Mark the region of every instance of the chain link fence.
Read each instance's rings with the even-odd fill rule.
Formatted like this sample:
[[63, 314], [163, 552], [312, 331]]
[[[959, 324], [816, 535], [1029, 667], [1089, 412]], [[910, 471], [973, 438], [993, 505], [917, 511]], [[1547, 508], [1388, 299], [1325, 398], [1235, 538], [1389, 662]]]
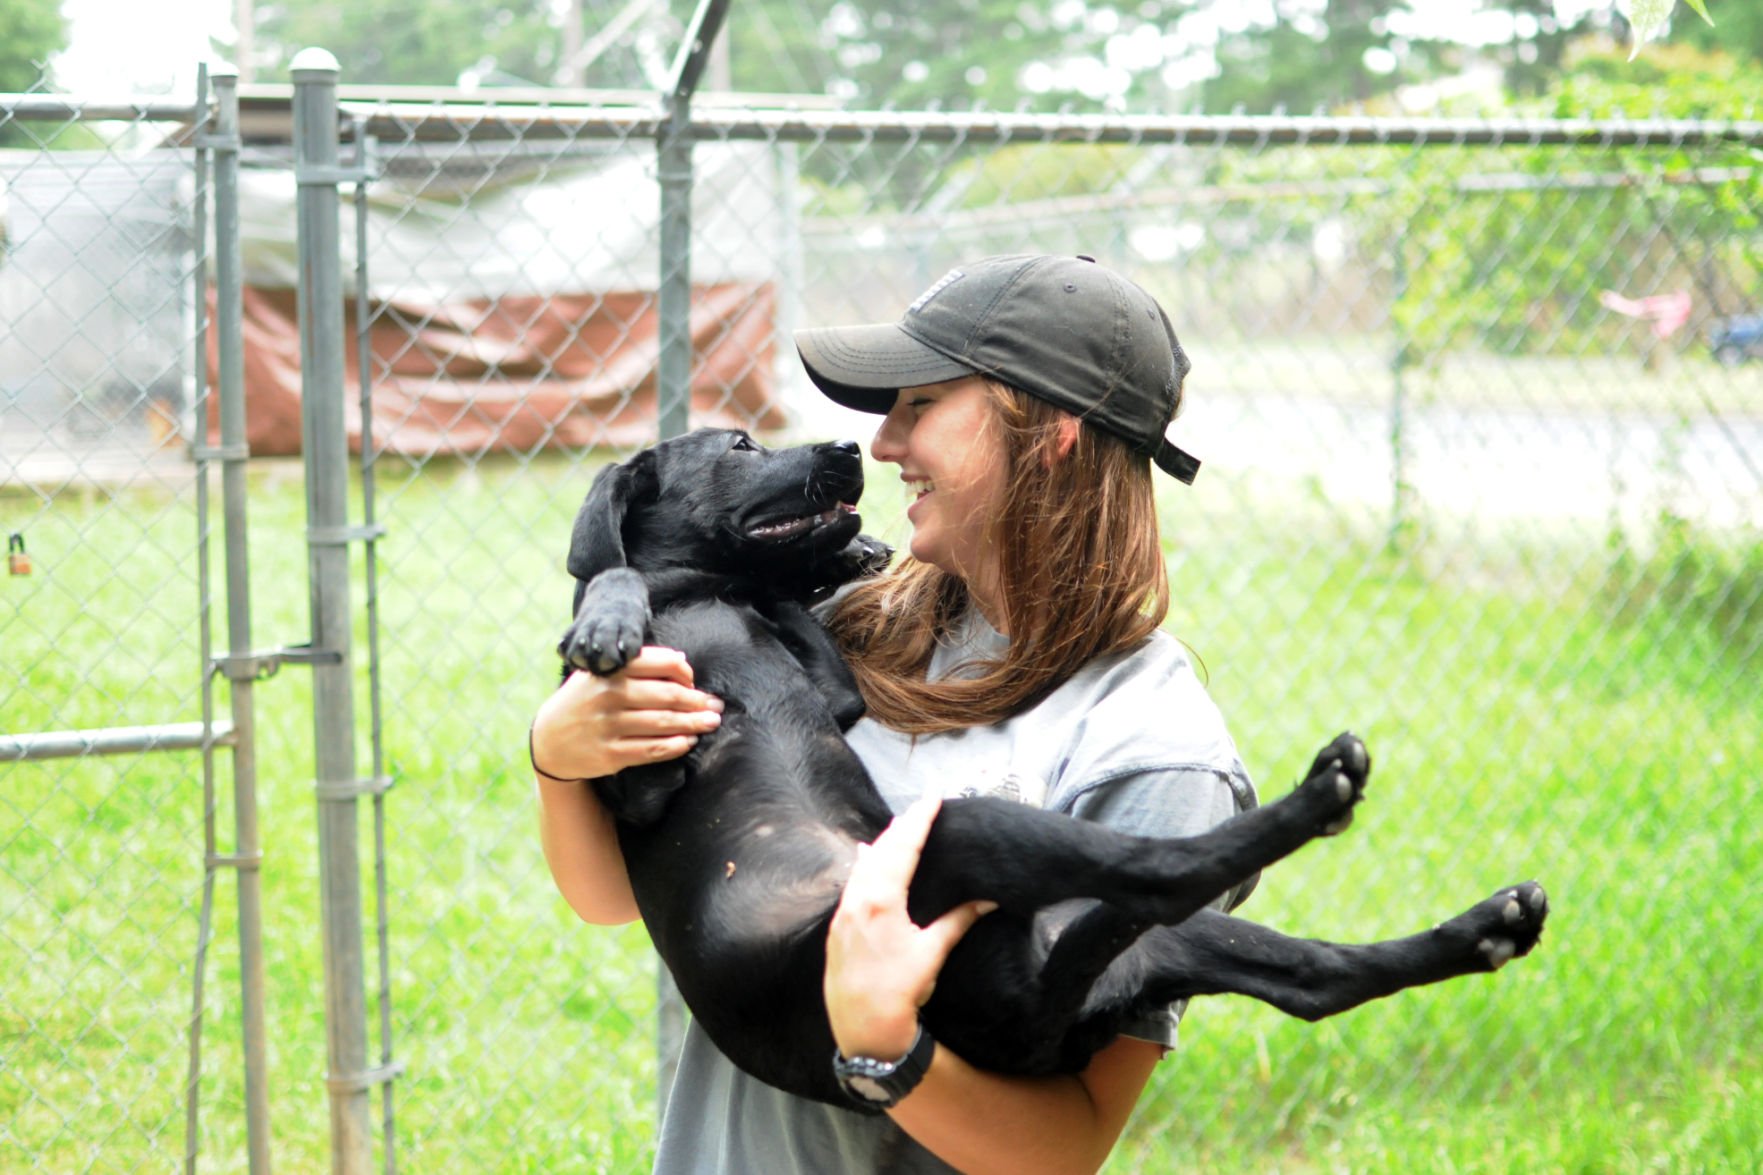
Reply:
[[227, 730], [198, 720], [204, 713], [205, 628], [212, 599], [197, 554], [197, 475], [186, 443], [199, 390], [197, 359], [201, 325], [190, 294], [207, 257], [201, 241], [201, 181], [190, 139], [191, 102], [102, 106], [40, 94], [8, 97], [0, 107], [0, 507], [10, 551], [0, 636], [0, 940], [7, 959], [0, 997], [5, 1042], [0, 1082], [0, 1164], [12, 1169], [116, 1169], [146, 1163], [163, 1168], [182, 1154], [194, 954], [204, 891], [203, 744]]
[[[793, 327], [888, 319], [954, 263], [1005, 250], [1087, 253], [1137, 279], [1167, 305], [1195, 366], [1176, 436], [1207, 463], [1195, 489], [1169, 488], [1161, 506], [1176, 598], [1170, 625], [1197, 653], [1265, 796], [1299, 777], [1314, 748], [1345, 726], [1365, 735], [1378, 764], [1369, 803], [1351, 832], [1272, 869], [1244, 914], [1289, 932], [1351, 940], [1419, 931], [1506, 883], [1537, 875], [1555, 895], [1555, 917], [1538, 953], [1497, 977], [1410, 993], [1321, 1025], [1296, 1024], [1241, 1001], [1199, 1001], [1145, 1097], [1111, 1170], [1735, 1167], [1758, 1146], [1755, 982], [1731, 965], [1763, 931], [1763, 910], [1746, 901], [1763, 741], [1752, 694], [1763, 652], [1763, 363], [1714, 349], [1733, 319], [1763, 307], [1758, 125], [960, 116], [694, 105], [688, 175], [662, 151], [667, 111], [650, 99], [415, 101], [343, 88], [342, 134], [373, 175], [343, 218], [347, 375], [374, 388], [348, 427], [372, 457], [381, 705], [369, 724], [391, 781], [385, 866], [391, 919], [389, 1021], [399, 1041], [397, 1162], [412, 1170], [633, 1170], [648, 1163], [657, 1085], [654, 966], [642, 931], [581, 928], [554, 895], [538, 851], [522, 732], [557, 673], [552, 648], [568, 613], [567, 530], [595, 467], [654, 437], [669, 330], [690, 330], [692, 422], [741, 422], [771, 437], [868, 436], [874, 422], [824, 405], [798, 371]], [[105, 378], [59, 374], [76, 352], [10, 312], [1, 331], [7, 515], [37, 566], [7, 581], [0, 697], [7, 734], [153, 722], [200, 709], [191, 443], [200, 446], [190, 273], [201, 253], [185, 153], [140, 150], [141, 119], [83, 169], [50, 131], [6, 154], [9, 246], [0, 281], [97, 346]], [[4, 934], [21, 961], [0, 982], [7, 1032], [0, 1137], [30, 1167], [128, 1170], [179, 1155], [204, 811], [194, 765], [164, 755], [13, 764], [0, 777]], [[239, 210], [255, 626], [281, 640], [303, 631], [300, 553], [299, 388], [290, 102], [271, 87], [244, 92]], [[262, 686], [258, 706], [270, 1134], [284, 1170], [323, 1165], [326, 1057], [309, 689], [295, 678]], [[213, 1166], [237, 1167], [245, 1150], [233, 960], [217, 936], [197, 1148]], [[899, 539], [904, 499], [880, 469], [864, 505], [871, 530]], [[662, 304], [690, 249], [690, 315], [670, 325]], [[689, 191], [690, 234], [670, 237], [661, 212], [666, 188]], [[140, 292], [141, 342], [107, 325]], [[127, 208], [84, 218], [101, 191], [124, 190]], [[101, 258], [121, 257], [129, 280], [94, 274]]]

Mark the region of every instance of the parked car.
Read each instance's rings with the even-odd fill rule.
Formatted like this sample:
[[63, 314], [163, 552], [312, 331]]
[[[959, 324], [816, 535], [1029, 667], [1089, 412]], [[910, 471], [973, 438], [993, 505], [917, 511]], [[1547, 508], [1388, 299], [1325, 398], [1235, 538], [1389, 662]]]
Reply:
[[1709, 344], [1715, 359], [1724, 365], [1732, 366], [1747, 359], [1763, 359], [1763, 314], [1747, 314], [1717, 320], [1709, 332]]

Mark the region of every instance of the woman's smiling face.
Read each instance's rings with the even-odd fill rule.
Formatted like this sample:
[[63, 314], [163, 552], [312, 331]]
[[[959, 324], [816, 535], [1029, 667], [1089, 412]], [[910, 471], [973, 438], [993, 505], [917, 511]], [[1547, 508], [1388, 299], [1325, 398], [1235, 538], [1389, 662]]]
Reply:
[[941, 383], [901, 389], [870, 446], [875, 459], [899, 465], [903, 482], [915, 493], [906, 514], [914, 529], [909, 548], [913, 557], [963, 579], [984, 612], [992, 613], [988, 603], [995, 600], [996, 553], [990, 549], [990, 527], [1004, 497], [1006, 463], [1002, 437], [985, 381], [977, 375]]

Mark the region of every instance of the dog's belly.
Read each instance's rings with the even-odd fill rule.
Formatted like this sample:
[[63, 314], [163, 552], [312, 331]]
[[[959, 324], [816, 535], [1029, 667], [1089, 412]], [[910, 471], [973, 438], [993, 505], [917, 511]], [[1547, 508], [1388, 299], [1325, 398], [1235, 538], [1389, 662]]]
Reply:
[[[802, 1096], [839, 1103], [825, 1060], [833, 1047], [820, 990], [825, 963], [825, 933], [855, 855], [853, 842], [814, 824], [785, 825], [760, 820], [726, 840], [727, 851], [694, 860], [632, 842], [626, 850], [638, 903], [656, 947], [697, 1021], [722, 1053], [762, 1081]], [[656, 842], [666, 837], [673, 818], [652, 829], [626, 836]], [[687, 816], [693, 805], [683, 803], [670, 817]]]

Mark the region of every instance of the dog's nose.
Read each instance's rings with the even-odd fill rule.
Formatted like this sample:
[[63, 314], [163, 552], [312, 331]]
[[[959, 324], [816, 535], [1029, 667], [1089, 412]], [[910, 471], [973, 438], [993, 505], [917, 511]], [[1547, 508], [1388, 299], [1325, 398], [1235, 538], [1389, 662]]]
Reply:
[[859, 443], [851, 440], [842, 440], [844, 441], [833, 442], [830, 447], [835, 450], [853, 456], [861, 456], [861, 449]]

